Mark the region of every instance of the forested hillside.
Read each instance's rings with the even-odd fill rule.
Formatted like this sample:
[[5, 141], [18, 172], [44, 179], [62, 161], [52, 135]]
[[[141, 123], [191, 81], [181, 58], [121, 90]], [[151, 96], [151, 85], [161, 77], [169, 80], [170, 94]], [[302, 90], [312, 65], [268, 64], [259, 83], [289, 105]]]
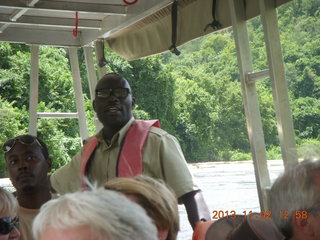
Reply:
[[[130, 81], [137, 103], [135, 114], [137, 118], [146, 119], [159, 118], [163, 128], [177, 137], [189, 162], [251, 159], [245, 121], [237, 62], [232, 30], [230, 29], [198, 39], [179, 48], [182, 54], [178, 57], [169, 53], [128, 62], [109, 51], [106, 54], [108, 71], [120, 72]], [[278, 8], [280, 32], [296, 136], [297, 146], [307, 143], [318, 143], [320, 139], [320, 0], [297, 0]], [[17, 135], [26, 133], [28, 128], [28, 110], [30, 71], [30, 46], [0, 42], [0, 145], [7, 139]], [[40, 91], [38, 112], [76, 112], [68, 54], [63, 48], [40, 47]], [[54, 163], [53, 170], [63, 165], [81, 148], [77, 119], [40, 119], [38, 134], [49, 146], [49, 151]], [[268, 159], [281, 157], [274, 114], [270, 80], [266, 79], [257, 83], [268, 154]], [[248, 25], [255, 71], [266, 69], [267, 65], [262, 26], [259, 18], [254, 18]], [[94, 134], [93, 119], [93, 112], [90, 100], [83, 53], [79, 50], [84, 94], [86, 105], [87, 120], [90, 130], [90, 134]], [[3, 153], [0, 157], [0, 177], [5, 175]]]

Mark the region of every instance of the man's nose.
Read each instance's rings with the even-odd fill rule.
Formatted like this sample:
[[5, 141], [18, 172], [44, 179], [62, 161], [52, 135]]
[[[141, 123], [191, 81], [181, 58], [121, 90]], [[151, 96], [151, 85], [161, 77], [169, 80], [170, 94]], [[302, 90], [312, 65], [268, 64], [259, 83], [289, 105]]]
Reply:
[[115, 101], [119, 101], [119, 98], [115, 96], [113, 92], [112, 92], [108, 98], [108, 101], [115, 102]]
[[19, 162], [18, 169], [20, 170], [27, 169], [27, 165], [28, 166], [26, 161], [22, 160]]

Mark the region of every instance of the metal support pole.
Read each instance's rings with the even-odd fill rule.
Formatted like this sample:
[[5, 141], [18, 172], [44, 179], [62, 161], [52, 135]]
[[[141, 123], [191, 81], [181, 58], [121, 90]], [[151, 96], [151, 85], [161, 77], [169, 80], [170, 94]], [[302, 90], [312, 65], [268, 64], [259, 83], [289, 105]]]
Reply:
[[255, 82], [249, 83], [246, 82], [246, 76], [248, 72], [253, 72], [251, 53], [249, 43], [249, 39], [246, 25], [244, 4], [243, 0], [229, 0], [230, 11], [235, 38], [235, 42], [237, 51], [237, 57], [240, 70], [240, 77], [244, 103], [248, 133], [254, 165], [257, 187], [261, 210], [268, 209], [266, 190], [270, 185], [270, 180], [267, 166], [265, 144], [258, 98], [256, 89]]
[[265, 39], [271, 82], [276, 115], [278, 132], [284, 165], [285, 169], [298, 162], [295, 141], [295, 135], [293, 125], [292, 115], [290, 109], [287, 83], [286, 83], [284, 66], [279, 33], [277, 15], [274, 1], [266, 0], [259, 0], [260, 7]]
[[[97, 83], [97, 79], [95, 71], [94, 63], [93, 58], [93, 48], [91, 47], [83, 47], [84, 51], [86, 64], [88, 80], [90, 92], [90, 97], [92, 102], [93, 101], [95, 97], [95, 88]], [[94, 117], [95, 119], [94, 121], [97, 133], [103, 127], [102, 125], [97, 118], [96, 113], [94, 113]]]
[[95, 73], [95, 69], [93, 59], [93, 51], [92, 47], [83, 47], [84, 51], [85, 58], [87, 71], [88, 81], [89, 85], [90, 95], [91, 100], [93, 100], [95, 96], [95, 89], [97, 82], [97, 78]]
[[78, 113], [64, 113], [58, 112], [54, 113], [44, 112], [38, 112], [37, 115], [38, 118], [79, 118]]
[[101, 62], [101, 59], [104, 59], [104, 51], [103, 42], [102, 44], [101, 40], [97, 40], [95, 43], [95, 47], [96, 57], [98, 65], [99, 80], [100, 79], [107, 73], [106, 67], [104, 66], [100, 67], [99, 65], [99, 62]]
[[246, 75], [246, 80], [247, 84], [250, 84], [254, 82], [255, 81], [270, 77], [269, 70], [270, 69], [266, 69], [258, 72], [248, 72]]
[[39, 76], [39, 46], [35, 45], [31, 45], [31, 65], [30, 82], [30, 86], [29, 107], [29, 134], [36, 136], [37, 134], [37, 114], [38, 96]]
[[86, 119], [84, 106], [84, 102], [82, 89], [81, 82], [79, 64], [77, 52], [77, 48], [68, 48], [70, 57], [71, 67], [73, 79], [74, 88], [75, 92], [76, 104], [77, 112], [78, 110], [79, 120], [80, 136], [82, 140], [87, 139], [88, 137], [88, 131], [86, 123]]

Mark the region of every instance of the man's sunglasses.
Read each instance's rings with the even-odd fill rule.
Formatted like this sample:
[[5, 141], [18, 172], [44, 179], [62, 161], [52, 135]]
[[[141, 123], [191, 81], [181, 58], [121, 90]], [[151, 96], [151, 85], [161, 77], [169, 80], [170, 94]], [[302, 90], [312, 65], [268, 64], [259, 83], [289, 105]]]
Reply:
[[10, 151], [14, 146], [17, 142], [27, 145], [31, 145], [36, 144], [40, 146], [42, 150], [42, 148], [43, 148], [41, 143], [38, 141], [37, 137], [30, 135], [22, 135], [15, 138], [10, 139], [5, 142], [2, 149], [6, 153]]
[[5, 218], [0, 218], [0, 234], [4, 235], [8, 234], [12, 231], [14, 227], [19, 227], [19, 218], [17, 217], [13, 218], [9, 217], [3, 217]]
[[111, 96], [111, 94], [118, 98], [125, 98], [131, 93], [129, 88], [117, 88], [113, 89], [109, 88], [111, 89], [97, 89], [96, 92], [96, 97], [105, 98], [107, 98]]

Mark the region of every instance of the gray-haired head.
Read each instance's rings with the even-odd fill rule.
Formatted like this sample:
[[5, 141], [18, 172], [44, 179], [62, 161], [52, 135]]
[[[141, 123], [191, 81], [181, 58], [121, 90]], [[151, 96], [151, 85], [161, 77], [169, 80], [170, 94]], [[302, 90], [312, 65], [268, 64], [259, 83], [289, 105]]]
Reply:
[[16, 199], [13, 195], [13, 194], [4, 189], [5, 188], [0, 187], [0, 215], [3, 216], [8, 216], [16, 213], [18, 206], [17, 200]]
[[40, 212], [33, 222], [33, 233], [36, 239], [40, 239], [47, 228], [53, 228], [59, 230], [66, 230], [83, 226], [88, 227], [93, 234], [96, 240], [129, 240], [133, 239], [150, 240], [157, 240], [157, 230], [151, 219], [147, 215], [144, 209], [129, 200], [124, 196], [116, 192], [103, 189], [95, 189], [91, 191], [69, 193], [64, 195], [57, 199], [48, 202], [42, 206]]
[[279, 229], [285, 237], [290, 238], [293, 236], [292, 218], [296, 217], [296, 214], [305, 211], [309, 213], [320, 203], [320, 192], [319, 188], [317, 189], [316, 175], [320, 173], [320, 160], [308, 159], [285, 171], [273, 184], [270, 193], [270, 209], [272, 213], [272, 218]]

